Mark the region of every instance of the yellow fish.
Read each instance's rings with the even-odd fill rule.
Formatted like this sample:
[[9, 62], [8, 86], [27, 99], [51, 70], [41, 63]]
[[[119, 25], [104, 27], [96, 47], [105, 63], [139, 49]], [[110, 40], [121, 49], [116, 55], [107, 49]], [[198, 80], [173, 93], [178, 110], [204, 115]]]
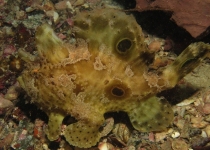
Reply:
[[169, 126], [173, 119], [173, 112], [170, 106], [166, 100], [154, 96], [160, 91], [174, 87], [180, 79], [193, 70], [205, 57], [210, 49], [210, 45], [201, 42], [192, 44], [171, 64], [161, 71], [149, 71], [148, 66], [153, 61], [154, 53], [151, 53], [144, 42], [144, 36], [141, 28], [136, 22], [134, 17], [122, 11], [113, 9], [98, 9], [90, 11], [85, 11], [77, 14], [74, 18], [74, 27], [72, 31], [75, 34], [76, 43], [65, 43], [57, 37], [53, 30], [49, 25], [45, 24], [38, 27], [35, 38], [38, 54], [34, 59], [23, 58], [26, 62], [26, 68], [22, 73], [18, 79], [22, 87], [32, 99], [35, 104], [44, 110], [49, 117], [47, 135], [50, 140], [55, 140], [59, 137], [61, 130], [61, 125], [64, 117], [70, 115], [78, 121], [67, 126], [64, 135], [67, 141], [72, 145], [83, 148], [87, 148], [96, 145], [103, 135], [99, 128], [104, 124], [104, 114], [108, 112], [114, 112], [123, 111], [127, 113], [134, 128], [142, 132], [151, 131], [160, 131], [165, 129]]

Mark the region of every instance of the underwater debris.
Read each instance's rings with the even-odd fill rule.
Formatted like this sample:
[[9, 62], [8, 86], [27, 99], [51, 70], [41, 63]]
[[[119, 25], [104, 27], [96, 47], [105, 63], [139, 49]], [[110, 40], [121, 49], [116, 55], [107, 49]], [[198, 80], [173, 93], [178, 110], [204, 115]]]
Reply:
[[131, 134], [128, 128], [125, 124], [119, 123], [115, 125], [112, 131], [113, 135], [121, 144], [126, 145], [125, 143], [127, 143], [130, 137], [130, 133]]
[[[38, 27], [36, 34], [36, 40], [38, 55], [33, 62], [28, 58], [26, 68], [18, 79], [21, 86], [32, 99], [35, 104], [43, 109], [49, 117], [48, 128], [46, 133], [50, 141], [58, 139], [61, 131], [61, 125], [65, 116], [70, 115], [76, 118], [77, 122], [67, 126], [64, 135], [67, 141], [72, 145], [83, 148], [87, 148], [96, 145], [102, 135], [99, 129], [104, 124], [104, 113], [108, 112], [123, 111], [127, 112], [132, 124], [134, 128], [140, 131], [161, 131], [166, 129], [173, 120], [173, 112], [171, 107], [165, 99], [154, 97], [158, 92], [174, 87], [178, 81], [200, 64], [210, 50], [210, 45], [201, 42], [190, 44], [179, 57], [162, 71], [149, 72], [148, 67], [153, 62], [154, 54], [149, 51], [144, 41], [144, 37], [141, 29], [132, 15], [126, 15], [123, 11], [112, 9], [98, 9], [91, 11], [78, 13], [74, 18], [74, 26], [73, 31], [77, 41], [76, 45], [65, 43], [58, 38], [51, 27], [46, 24]], [[125, 70], [128, 66], [132, 72], [130, 76]], [[155, 80], [155, 83], [150, 82]]]

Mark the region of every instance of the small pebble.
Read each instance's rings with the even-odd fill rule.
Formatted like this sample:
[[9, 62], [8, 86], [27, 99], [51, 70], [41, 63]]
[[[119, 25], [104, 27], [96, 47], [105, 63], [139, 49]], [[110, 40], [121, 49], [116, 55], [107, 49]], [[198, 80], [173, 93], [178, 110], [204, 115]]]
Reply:
[[202, 130], [201, 135], [203, 137], [208, 137], [206, 132]]
[[4, 98], [9, 100], [13, 100], [17, 99], [17, 98], [19, 94], [17, 90], [19, 86], [19, 84], [17, 83], [9, 87], [9, 89], [8, 89], [6, 94], [5, 94]]
[[191, 99], [186, 99], [183, 101], [175, 105], [178, 106], [185, 106], [190, 104], [194, 102], [195, 102], [196, 99], [195, 99], [189, 98]]
[[114, 149], [114, 146], [111, 144], [106, 142], [102, 142], [98, 144], [98, 149], [101, 150], [107, 150]]
[[172, 149], [175, 150], [188, 150], [189, 146], [188, 145], [184, 140], [180, 139], [175, 139], [177, 140], [173, 140], [172, 143]]
[[48, 145], [45, 143], [42, 145], [44, 150], [49, 150]]
[[6, 109], [11, 107], [14, 106], [12, 102], [10, 100], [6, 99], [1, 95], [0, 96], [0, 110], [1, 110], [0, 114], [4, 114], [2, 113], [6, 111], [3, 110], [7, 110]]
[[208, 114], [210, 114], [210, 103], [206, 103], [203, 107], [203, 113]]
[[172, 138], [176, 138], [180, 136], [180, 133], [178, 131], [174, 131], [176, 132], [173, 132], [171, 136]]
[[161, 42], [159, 41], [152, 41], [148, 46], [149, 50], [152, 52], [156, 52], [160, 50], [161, 50]]
[[158, 142], [166, 138], [168, 134], [172, 133], [173, 131], [174, 130], [170, 128], [168, 131], [159, 132], [155, 133], [155, 141]]
[[210, 122], [210, 115], [206, 115], [204, 118], [205, 121]]
[[165, 39], [164, 50], [171, 50], [174, 46], [174, 42], [169, 38], [167, 38]]
[[195, 128], [190, 128], [189, 131], [189, 136], [192, 137], [198, 135], [200, 135], [202, 133], [201, 129]]
[[85, 0], [77, 0], [74, 4], [73, 2], [73, 6], [77, 6], [76, 7], [84, 4], [85, 2]]
[[63, 10], [67, 8], [67, 1], [65, 0], [61, 1], [59, 1], [59, 2], [55, 4], [55, 8], [58, 10]]
[[207, 125], [205, 129], [204, 129], [208, 137], [210, 137], [210, 125]]
[[191, 119], [192, 127], [197, 128], [203, 128], [207, 126], [208, 124], [209, 123], [203, 120], [204, 119], [202, 116], [198, 116], [194, 117], [196, 116], [191, 116]]
[[191, 145], [191, 147], [197, 147], [202, 145], [206, 145], [209, 141], [209, 138], [207, 138], [199, 136], [194, 136], [196, 137], [192, 137], [190, 141]]
[[176, 117], [174, 120], [174, 124], [180, 129], [183, 129], [186, 121], [180, 117]]

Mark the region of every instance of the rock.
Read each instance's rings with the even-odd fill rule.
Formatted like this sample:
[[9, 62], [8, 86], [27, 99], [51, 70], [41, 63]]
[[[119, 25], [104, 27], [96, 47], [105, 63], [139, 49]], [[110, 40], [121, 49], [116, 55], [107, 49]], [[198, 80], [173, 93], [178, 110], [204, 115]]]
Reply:
[[201, 118], [200, 116], [198, 117], [191, 116], [191, 121], [192, 127], [197, 128], [203, 128], [207, 126], [208, 124], [208, 122], [204, 121], [202, 116]]
[[210, 122], [210, 115], [206, 115], [204, 119], [205, 121]]
[[186, 121], [181, 117], [175, 117], [174, 122], [173, 122], [179, 129], [183, 129]]
[[180, 136], [180, 133], [178, 131], [174, 131], [171, 136], [172, 138], [176, 138]]
[[20, 88], [18, 83], [15, 83], [15, 84], [9, 87], [6, 94], [5, 94], [4, 98], [8, 100], [13, 100], [17, 99], [18, 95], [19, 95], [18, 90]]
[[204, 129], [208, 137], [210, 137], [210, 125], [207, 125], [205, 129]]
[[177, 0], [157, 0], [153, 1], [143, 0], [136, 0], [136, 8], [138, 11], [157, 10], [169, 11], [172, 12], [171, 20], [175, 21], [177, 25], [187, 30], [191, 35], [191, 36], [195, 38], [200, 36], [205, 33], [205, 32], [210, 25], [210, 16], [208, 15], [210, 12], [210, 1], [208, 0], [202, 0], [204, 1], [196, 0], [190, 0], [192, 1], [184, 0], [181, 1]]
[[185, 99], [185, 100], [175, 105], [178, 106], [185, 106], [190, 104], [194, 102], [195, 102], [196, 98], [188, 98], [190, 99]]
[[171, 144], [171, 140], [169, 139], [168, 139], [163, 143], [161, 144], [161, 148], [159, 149], [166, 150], [172, 150]]
[[[201, 135], [201, 136], [205, 138], [208, 137], [207, 133], [206, 132], [202, 130]], [[208, 128], [208, 127], [209, 126], [205, 127]], [[209, 128], [208, 130], [210, 131]]]
[[173, 131], [173, 129], [169, 129], [168, 131], [159, 132], [155, 133], [155, 138], [156, 142], [158, 142], [166, 138], [168, 134], [172, 133]]
[[8, 108], [14, 106], [12, 102], [10, 100], [6, 99], [1, 95], [0, 96], [0, 115], [4, 114], [7, 109]]
[[203, 107], [203, 113], [208, 114], [210, 114], [210, 103], [206, 103]]
[[184, 140], [180, 139], [175, 139], [177, 140], [173, 140], [172, 143], [172, 149], [175, 150], [188, 150], [189, 146], [188, 145]]

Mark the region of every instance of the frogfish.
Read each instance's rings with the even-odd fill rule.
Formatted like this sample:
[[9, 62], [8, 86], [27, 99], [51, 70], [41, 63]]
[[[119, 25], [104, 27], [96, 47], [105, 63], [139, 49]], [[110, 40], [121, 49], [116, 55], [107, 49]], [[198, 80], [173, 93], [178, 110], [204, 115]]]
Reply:
[[95, 145], [99, 142], [100, 138], [104, 136], [101, 127], [104, 123], [104, 114], [110, 112], [117, 112], [122, 111], [127, 113], [131, 123], [135, 129], [142, 132], [157, 131], [165, 130], [171, 123], [174, 115], [170, 104], [164, 98], [156, 97], [156, 94], [167, 89], [173, 88], [177, 83], [181, 79], [201, 63], [203, 59], [207, 56], [210, 49], [210, 45], [202, 42], [192, 43], [170, 64], [160, 70], [151, 70], [148, 66], [153, 62], [155, 54], [149, 50], [147, 45], [144, 41], [144, 35], [140, 26], [132, 15], [127, 14], [121, 10], [106, 8], [80, 12], [75, 15], [73, 19], [74, 25], [72, 29], [72, 33], [76, 42], [64, 42], [58, 37], [51, 26], [47, 24], [43, 24], [37, 28], [35, 38], [37, 53], [36, 55], [29, 54], [25, 55], [21, 52], [22, 59], [26, 61], [25, 69], [18, 78], [18, 80], [21, 86], [31, 98], [32, 101], [47, 114], [49, 118], [48, 125], [46, 132], [48, 139], [52, 141], [58, 139], [61, 131], [62, 122], [65, 117], [70, 115], [76, 119], [76, 122], [68, 124], [64, 132], [64, 137], [71, 145], [83, 148], [88, 148]]

